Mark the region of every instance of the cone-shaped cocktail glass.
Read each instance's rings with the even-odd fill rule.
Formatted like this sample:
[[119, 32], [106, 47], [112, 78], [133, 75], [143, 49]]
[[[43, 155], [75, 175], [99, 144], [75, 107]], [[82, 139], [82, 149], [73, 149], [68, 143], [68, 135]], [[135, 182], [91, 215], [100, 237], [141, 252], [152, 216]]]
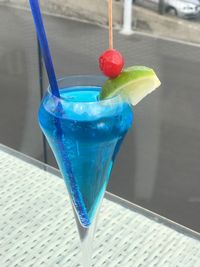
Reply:
[[98, 100], [101, 87], [105, 80], [102, 76], [71, 76], [58, 81], [60, 96], [59, 98], [52, 94], [50, 88], [43, 99], [39, 111], [39, 122], [43, 132], [45, 135], [54, 154], [66, 184], [73, 206], [84, 253], [84, 259], [83, 266], [90, 266], [91, 249], [93, 236], [95, 229], [95, 221], [110, 175], [114, 160], [124, 137], [128, 130], [131, 126], [133, 117], [131, 107], [118, 96], [102, 101]]
[[112, 0], [108, 0], [109, 6], [109, 49], [102, 54], [99, 59], [99, 65], [103, 73], [110, 78], [105, 83], [105, 78], [98, 76], [78, 76], [68, 77], [57, 82], [49, 47], [43, 23], [38, 0], [29, 0], [40, 45], [50, 84], [47, 92], [42, 101], [39, 111], [39, 123], [51, 147], [63, 176], [72, 202], [81, 242], [83, 254], [83, 267], [91, 267], [92, 243], [95, 229], [97, 214], [104, 195], [114, 161], [121, 144], [129, 128], [131, 127], [133, 116], [131, 108], [129, 104], [135, 105], [160, 85], [160, 82], [155, 73], [152, 69], [142, 66], [136, 66], [122, 70], [124, 65], [124, 60], [120, 53], [113, 49], [112, 30]]

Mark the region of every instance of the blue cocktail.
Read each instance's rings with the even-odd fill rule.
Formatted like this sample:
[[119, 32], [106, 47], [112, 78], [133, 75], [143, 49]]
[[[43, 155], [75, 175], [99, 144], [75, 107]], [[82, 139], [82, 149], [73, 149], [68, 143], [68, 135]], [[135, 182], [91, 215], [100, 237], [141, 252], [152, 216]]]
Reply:
[[131, 126], [133, 118], [132, 111], [129, 104], [135, 105], [160, 85], [160, 82], [155, 73], [152, 69], [142, 66], [134, 66], [123, 70], [124, 60], [121, 54], [113, 48], [112, 19], [112, 0], [108, 0], [109, 20], [109, 49], [104, 52], [99, 58], [99, 66], [104, 75], [110, 78], [105, 82], [105, 78], [90, 76], [78, 76], [64, 79], [57, 82], [40, 10], [38, 0], [29, 0], [40, 45], [50, 84], [49, 89], [42, 101], [39, 112], [39, 123], [52, 149], [67, 186], [70, 197], [73, 205], [81, 242], [83, 255], [83, 262], [84, 267], [91, 267], [92, 241], [95, 231], [95, 218], [106, 188], [114, 161], [121, 144], [128, 130]]
[[60, 98], [55, 97], [49, 89], [41, 104], [39, 112], [39, 123], [53, 151], [60, 169], [64, 178], [77, 215], [82, 226], [89, 227], [92, 223], [105, 191], [109, 178], [113, 163], [122, 141], [125, 135], [132, 124], [133, 114], [129, 104], [122, 101], [120, 97], [116, 97], [100, 102], [98, 98], [104, 78], [92, 76], [79, 76], [77, 77], [69, 77], [59, 82], [60, 94]]

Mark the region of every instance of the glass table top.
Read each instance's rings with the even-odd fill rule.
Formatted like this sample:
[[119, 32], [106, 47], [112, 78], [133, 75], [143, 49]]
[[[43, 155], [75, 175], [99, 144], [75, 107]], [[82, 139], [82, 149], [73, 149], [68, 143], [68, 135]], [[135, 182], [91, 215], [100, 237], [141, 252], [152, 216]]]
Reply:
[[[75, 267], [79, 266], [79, 260], [80, 252], [78, 235], [70, 201], [63, 181], [59, 171], [36, 160], [0, 144], [0, 204], [1, 208], [0, 223], [0, 261], [2, 267], [52, 266], [64, 266]], [[100, 213], [95, 242], [93, 261], [94, 266], [101, 266], [112, 267], [116, 266], [137, 267], [163, 267], [167, 266], [178, 267], [200, 267], [200, 234], [158, 215], [107, 192]]]

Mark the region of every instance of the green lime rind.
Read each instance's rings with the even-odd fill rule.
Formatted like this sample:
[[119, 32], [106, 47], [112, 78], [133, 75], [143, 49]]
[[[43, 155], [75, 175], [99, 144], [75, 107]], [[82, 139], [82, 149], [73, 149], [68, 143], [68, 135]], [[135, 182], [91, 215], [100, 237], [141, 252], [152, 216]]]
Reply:
[[100, 95], [100, 99], [103, 100], [119, 95], [126, 101], [134, 105], [140, 102], [145, 96], [149, 94], [153, 91], [160, 86], [160, 82], [158, 78], [153, 69], [143, 66], [134, 66], [124, 69], [120, 75], [113, 79], [108, 79], [104, 84], [101, 91]]

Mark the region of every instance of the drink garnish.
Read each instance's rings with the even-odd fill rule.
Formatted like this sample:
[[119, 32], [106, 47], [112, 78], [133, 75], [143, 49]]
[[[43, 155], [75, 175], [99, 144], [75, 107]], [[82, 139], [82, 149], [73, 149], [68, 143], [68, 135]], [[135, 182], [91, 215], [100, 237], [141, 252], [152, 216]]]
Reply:
[[141, 101], [144, 97], [152, 92], [159, 87], [161, 83], [153, 69], [143, 66], [133, 66], [123, 70], [120, 75], [113, 79], [108, 79], [104, 84], [101, 91], [100, 95], [100, 99], [102, 100], [113, 97], [119, 95], [126, 101], [134, 105]]
[[124, 60], [121, 54], [117, 50], [113, 49], [113, 38], [112, 15], [112, 0], [109, 0], [108, 4], [109, 16], [109, 49], [102, 53], [99, 59], [99, 65], [102, 72], [110, 78], [103, 84], [99, 99], [102, 100], [113, 97], [119, 95], [125, 101], [135, 105], [140, 102], [143, 98], [152, 92], [159, 87], [161, 83], [153, 69], [143, 66], [135, 66], [129, 67], [123, 70]]
[[109, 27], [109, 49], [105, 51], [100, 55], [99, 60], [99, 66], [104, 75], [110, 78], [114, 78], [118, 76], [121, 72], [124, 66], [124, 61], [123, 57], [120, 52], [115, 49], [113, 49], [113, 35], [112, 8], [112, 0], [109, 0], [108, 3], [108, 7]]
[[99, 66], [104, 75], [110, 78], [114, 78], [118, 76], [121, 72], [124, 66], [124, 60], [122, 55], [121, 54], [121, 53], [114, 49], [108, 49], [100, 55], [99, 60]]

